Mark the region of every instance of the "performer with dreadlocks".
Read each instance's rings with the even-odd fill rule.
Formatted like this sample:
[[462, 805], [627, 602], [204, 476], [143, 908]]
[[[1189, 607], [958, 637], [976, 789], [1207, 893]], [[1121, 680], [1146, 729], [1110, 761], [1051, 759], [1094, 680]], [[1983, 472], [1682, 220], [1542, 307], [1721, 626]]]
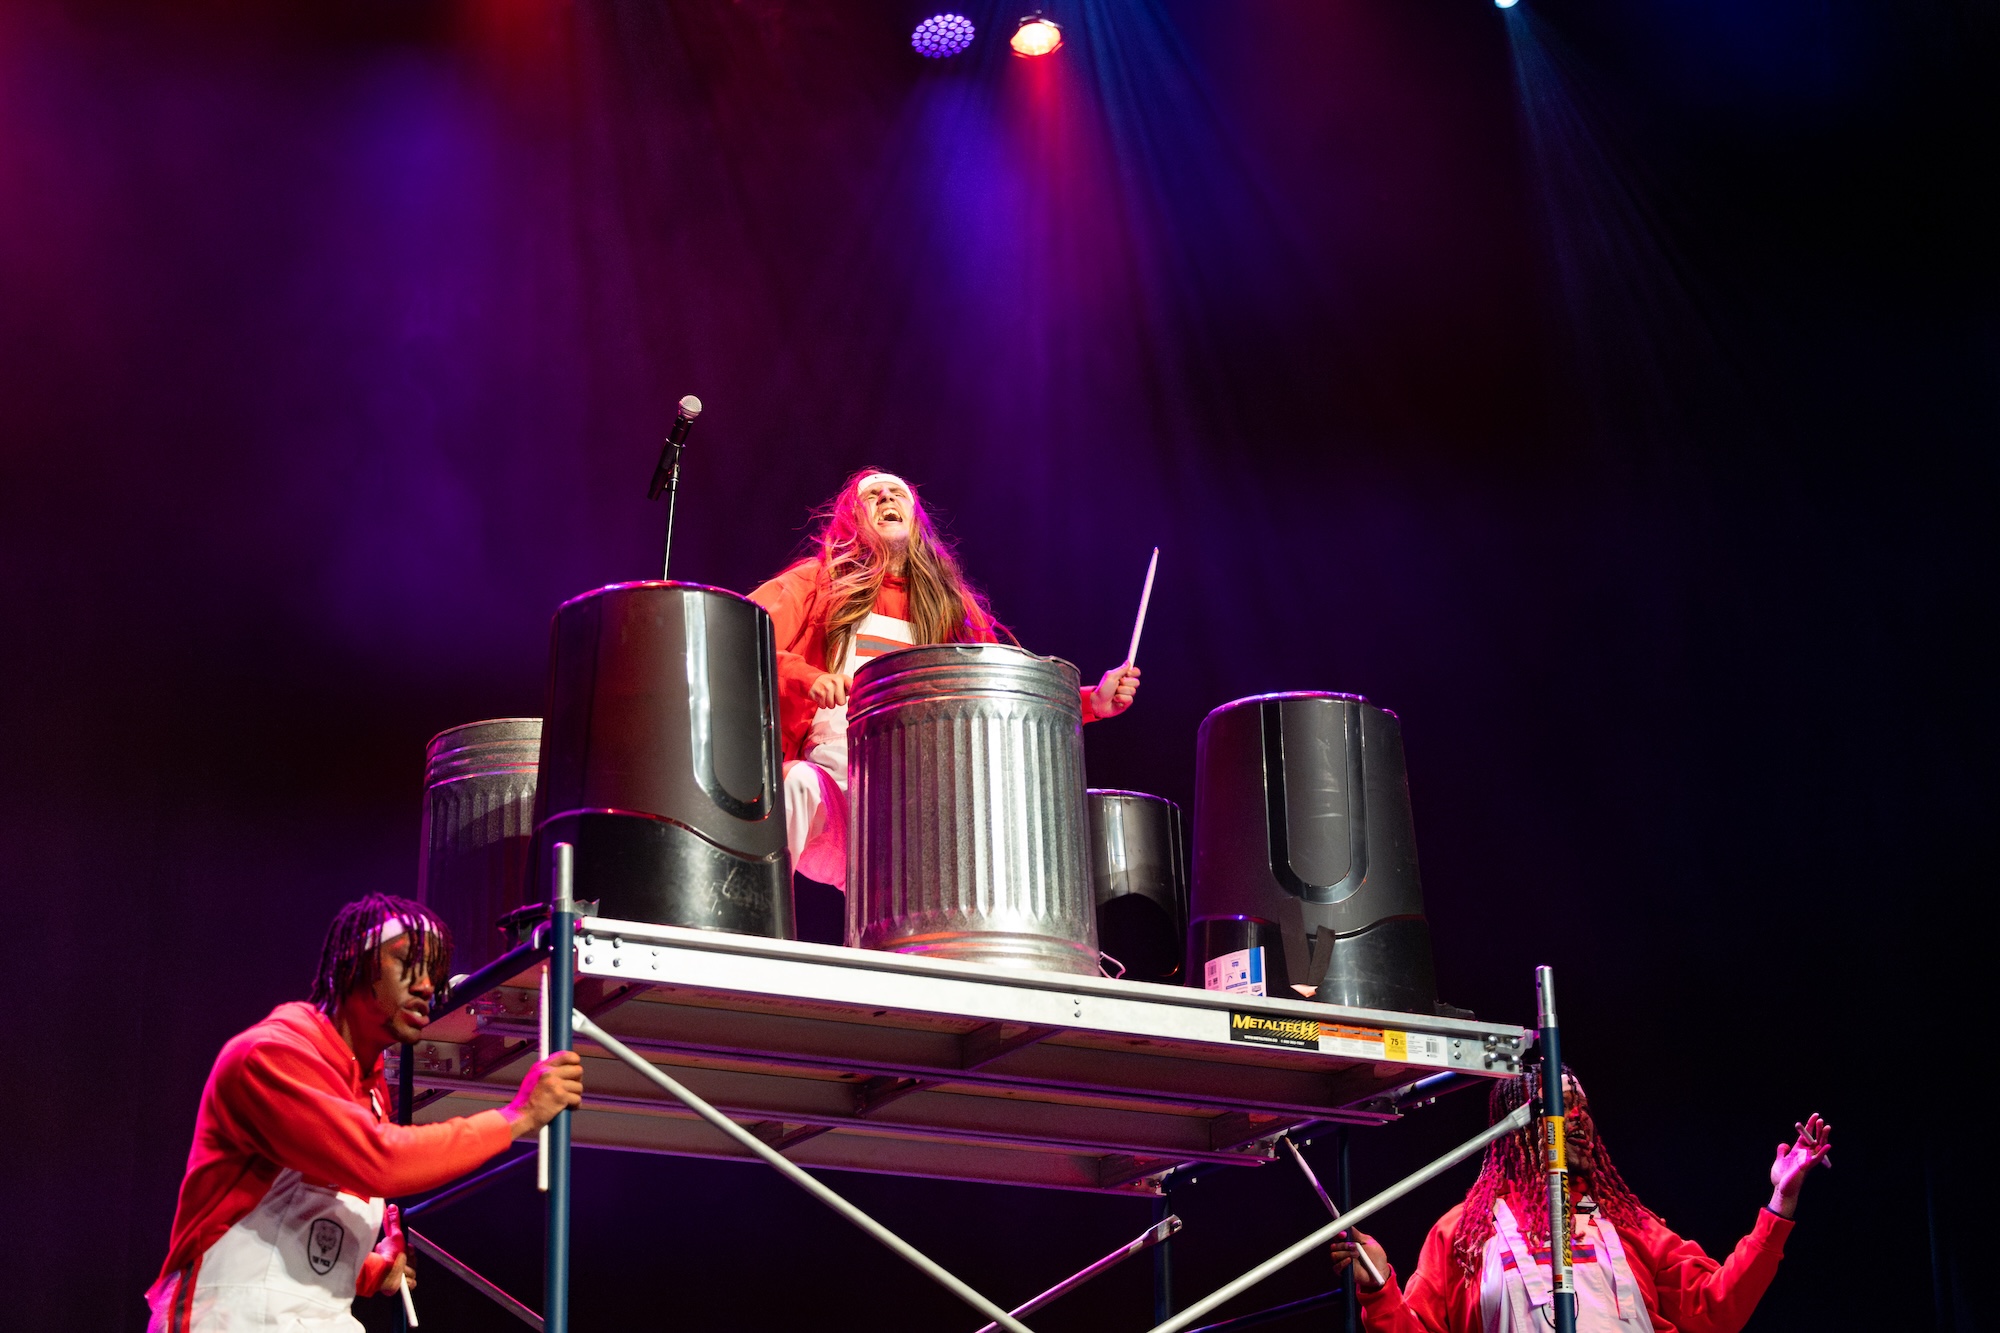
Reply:
[[[898, 476], [870, 468], [854, 474], [821, 511], [813, 552], [749, 594], [772, 615], [776, 634], [789, 842], [793, 867], [811, 878], [844, 888], [846, 867], [846, 703], [854, 672], [870, 658], [919, 644], [1013, 640], [965, 576], [950, 545], [937, 533], [913, 486]], [[1085, 722], [1122, 713], [1132, 704], [1139, 682], [1138, 668], [1120, 664], [1080, 691]]]
[[327, 932], [309, 1003], [289, 1002], [224, 1045], [203, 1092], [166, 1261], [147, 1298], [153, 1312], [148, 1333], [362, 1329], [349, 1310], [355, 1296], [394, 1291], [411, 1276], [399, 1223], [383, 1199], [432, 1189], [483, 1163], [581, 1101], [582, 1061], [569, 1051], [536, 1063], [507, 1108], [415, 1127], [392, 1124], [381, 1058], [388, 1045], [416, 1041], [427, 1021], [436, 979], [446, 975], [450, 946], [445, 924], [416, 902], [377, 894], [341, 908]]
[[[1625, 1184], [1598, 1136], [1581, 1083], [1565, 1068], [1565, 1135], [1574, 1209], [1573, 1268], [1578, 1333], [1739, 1333], [1775, 1275], [1805, 1177], [1829, 1152], [1831, 1129], [1816, 1113], [1798, 1127], [1794, 1144], [1779, 1144], [1769, 1177], [1774, 1191], [1749, 1234], [1720, 1265], [1692, 1241], [1676, 1236]], [[1464, 1202], [1453, 1207], [1431, 1230], [1407, 1289], [1401, 1288], [1379, 1244], [1360, 1232], [1332, 1247], [1336, 1266], [1349, 1271], [1357, 1248], [1364, 1248], [1386, 1279], [1378, 1285], [1359, 1272], [1356, 1283], [1365, 1325], [1373, 1333], [1534, 1333], [1550, 1326], [1552, 1293], [1547, 1192], [1534, 1124], [1493, 1144]], [[1490, 1099], [1491, 1124], [1525, 1103], [1540, 1104], [1539, 1071], [1497, 1085]]]

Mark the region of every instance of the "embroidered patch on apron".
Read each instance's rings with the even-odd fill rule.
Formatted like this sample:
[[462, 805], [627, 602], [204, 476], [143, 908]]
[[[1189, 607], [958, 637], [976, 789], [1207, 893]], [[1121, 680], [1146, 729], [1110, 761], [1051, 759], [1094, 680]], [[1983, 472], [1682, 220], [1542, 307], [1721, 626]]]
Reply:
[[312, 1221], [307, 1236], [307, 1259], [313, 1271], [323, 1276], [330, 1273], [340, 1258], [346, 1234], [345, 1229], [333, 1218], [323, 1217]]

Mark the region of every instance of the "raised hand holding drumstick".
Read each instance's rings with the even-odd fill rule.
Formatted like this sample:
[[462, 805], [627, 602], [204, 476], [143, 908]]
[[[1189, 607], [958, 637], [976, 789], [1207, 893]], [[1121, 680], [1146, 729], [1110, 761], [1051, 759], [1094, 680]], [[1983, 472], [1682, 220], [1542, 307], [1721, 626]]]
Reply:
[[1095, 716], [1100, 719], [1119, 715], [1133, 704], [1139, 684], [1139, 668], [1121, 664], [1105, 673], [1090, 697]]
[[1104, 674], [1089, 699], [1096, 718], [1107, 718], [1121, 713], [1133, 704], [1139, 683], [1139, 670], [1136, 666], [1136, 653], [1143, 630], [1158, 564], [1159, 550], [1156, 546], [1153, 551], [1144, 583], [1139, 607], [1125, 661]]

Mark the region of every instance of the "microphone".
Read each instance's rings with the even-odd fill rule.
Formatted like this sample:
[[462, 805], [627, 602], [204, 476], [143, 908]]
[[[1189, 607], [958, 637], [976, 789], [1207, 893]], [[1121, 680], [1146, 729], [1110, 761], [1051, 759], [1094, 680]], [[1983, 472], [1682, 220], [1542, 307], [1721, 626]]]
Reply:
[[666, 440], [647, 493], [649, 501], [656, 500], [668, 483], [672, 469], [672, 463], [677, 461], [678, 452], [683, 445], [694, 421], [702, 411], [702, 405], [698, 397], [688, 394], [679, 401], [675, 421]]

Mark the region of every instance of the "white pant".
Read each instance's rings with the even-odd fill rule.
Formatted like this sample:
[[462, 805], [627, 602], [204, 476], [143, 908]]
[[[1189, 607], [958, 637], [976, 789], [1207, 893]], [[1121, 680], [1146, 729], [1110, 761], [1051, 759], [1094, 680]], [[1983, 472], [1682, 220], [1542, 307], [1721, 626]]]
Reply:
[[[803, 751], [806, 759], [786, 763], [784, 773], [788, 844], [794, 871], [845, 891], [847, 864], [847, 712], [845, 704], [817, 709], [811, 718]], [[909, 622], [872, 612], [851, 632], [840, 671], [850, 677], [873, 657], [914, 645], [914, 630]]]
[[784, 767], [784, 785], [787, 819], [787, 838], [793, 869], [808, 877], [844, 890], [846, 878], [846, 800], [843, 779], [814, 762], [790, 761]]

